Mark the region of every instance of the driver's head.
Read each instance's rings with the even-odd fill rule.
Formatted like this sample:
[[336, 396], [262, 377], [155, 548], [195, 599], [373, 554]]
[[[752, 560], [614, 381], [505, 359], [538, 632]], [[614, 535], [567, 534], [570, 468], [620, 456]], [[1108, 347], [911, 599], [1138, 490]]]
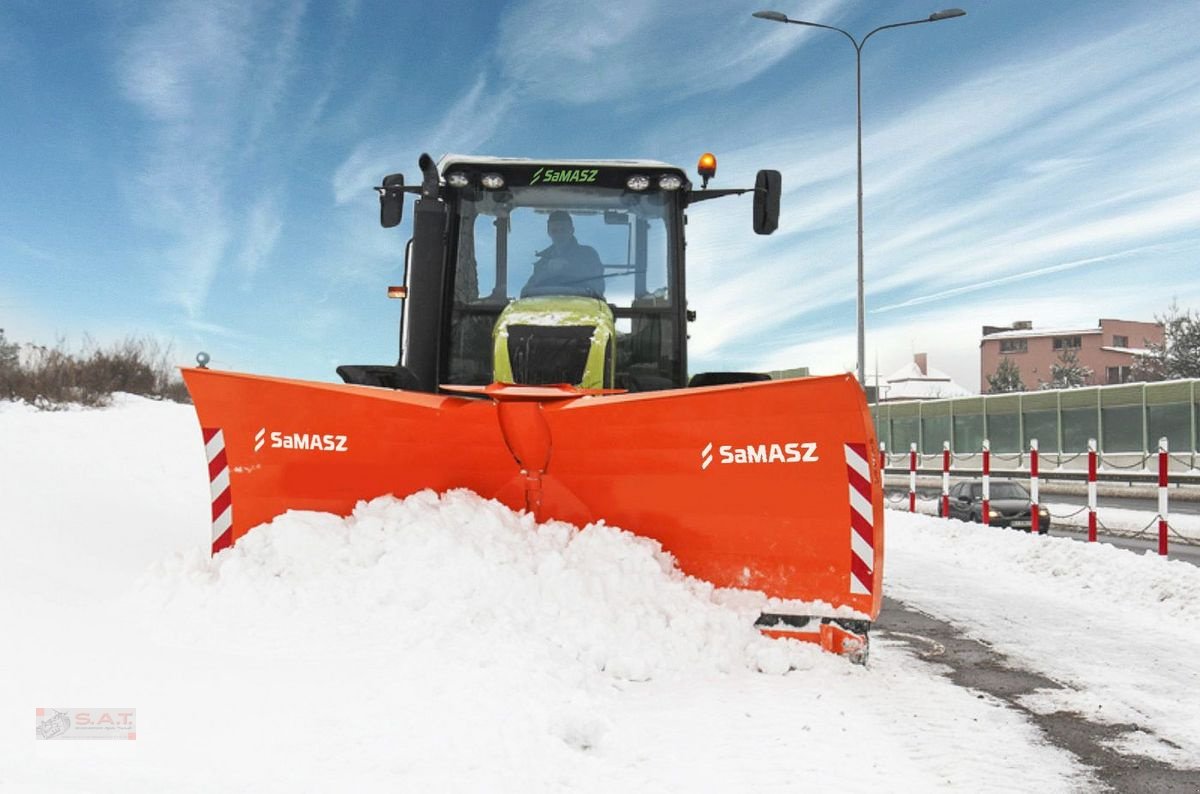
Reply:
[[573, 237], [573, 222], [570, 214], [565, 211], [557, 210], [550, 213], [547, 227], [548, 235], [554, 244], [561, 244], [570, 241]]

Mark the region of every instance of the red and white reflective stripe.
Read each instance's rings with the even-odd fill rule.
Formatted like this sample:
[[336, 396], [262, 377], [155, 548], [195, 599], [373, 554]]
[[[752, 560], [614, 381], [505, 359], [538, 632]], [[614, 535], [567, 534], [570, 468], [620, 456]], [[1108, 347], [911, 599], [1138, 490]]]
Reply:
[[942, 492], [941, 496], [942, 504], [942, 516], [949, 517], [949, 474], [951, 459], [950, 445], [948, 441], [944, 441], [943, 446], [942, 487]]
[[850, 590], [852, 594], [870, 595], [872, 591], [874, 554], [873, 509], [870, 472], [866, 444], [844, 444], [849, 485], [851, 557], [850, 574]]
[[910, 471], [909, 494], [909, 500], [910, 512], [916, 513], [916, 480], [917, 458], [917, 444], [914, 442], [910, 444]]
[[1088, 509], [1088, 542], [1095, 542], [1097, 538], [1097, 486], [1096, 482], [1097, 476], [1097, 443], [1095, 439], [1088, 439], [1088, 480], [1087, 487]]
[[984, 524], [990, 525], [990, 440], [984, 439], [982, 446], [982, 498], [981, 517]]
[[1031, 532], [1035, 534], [1039, 532], [1039, 517], [1038, 470], [1039, 456], [1037, 439], [1030, 439], [1030, 484], [1031, 506]]
[[208, 465], [212, 503], [212, 553], [214, 554], [232, 544], [232, 508], [229, 470], [226, 454], [223, 432], [218, 428], [202, 428]]
[[1159, 439], [1158, 468], [1158, 498], [1159, 528], [1159, 554], [1163, 556], [1168, 554], [1168, 467], [1169, 463], [1168, 440], [1165, 436]]

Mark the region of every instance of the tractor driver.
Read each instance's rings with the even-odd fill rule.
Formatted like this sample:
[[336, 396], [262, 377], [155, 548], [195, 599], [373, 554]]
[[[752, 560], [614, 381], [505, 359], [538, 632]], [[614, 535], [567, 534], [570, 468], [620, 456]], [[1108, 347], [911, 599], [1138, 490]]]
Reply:
[[604, 288], [604, 273], [601, 259], [594, 248], [580, 244], [575, 238], [573, 222], [570, 214], [562, 210], [555, 210], [548, 215], [547, 230], [553, 245], [538, 252], [532, 274], [522, 290], [521, 297], [544, 295], [580, 295], [590, 297], [603, 298]]

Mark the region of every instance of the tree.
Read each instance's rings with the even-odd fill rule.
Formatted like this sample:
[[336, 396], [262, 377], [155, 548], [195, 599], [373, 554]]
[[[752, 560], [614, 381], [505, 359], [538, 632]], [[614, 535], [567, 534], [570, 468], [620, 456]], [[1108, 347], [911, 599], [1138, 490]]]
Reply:
[[1058, 362], [1051, 365], [1051, 372], [1052, 380], [1041, 385], [1041, 389], [1062, 389], [1077, 388], [1087, 385], [1094, 373], [1092, 369], [1081, 364], [1078, 359], [1078, 355], [1073, 348], [1065, 348], [1061, 354]]
[[1026, 388], [1021, 378], [1019, 367], [1007, 356], [1002, 358], [995, 372], [987, 377], [989, 393], [1025, 392]]
[[0, 327], [0, 372], [4, 372], [15, 370], [19, 364], [19, 354], [20, 346], [7, 341], [5, 334], [4, 329]]
[[1164, 327], [1163, 343], [1151, 342], [1146, 343], [1147, 353], [1136, 357], [1132, 369], [1134, 380], [1149, 381], [1186, 378], [1200, 378], [1200, 315], [1194, 315], [1191, 310], [1180, 310], [1177, 303], [1173, 301], [1164, 316], [1155, 315], [1155, 319]]

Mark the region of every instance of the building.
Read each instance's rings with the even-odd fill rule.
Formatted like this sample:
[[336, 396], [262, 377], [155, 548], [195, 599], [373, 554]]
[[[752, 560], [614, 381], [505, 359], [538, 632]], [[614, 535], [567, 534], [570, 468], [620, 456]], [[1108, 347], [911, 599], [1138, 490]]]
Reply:
[[[972, 395], [969, 390], [953, 381], [950, 375], [928, 366], [926, 353], [916, 353], [913, 360], [878, 384], [878, 402], [892, 402], [906, 400], [921, 400], [958, 397]], [[872, 396], [868, 388], [868, 397]]]
[[1074, 352], [1080, 364], [1094, 372], [1086, 385], [1106, 385], [1127, 382], [1136, 356], [1145, 353], [1150, 343], [1161, 344], [1165, 335], [1162, 324], [1101, 318], [1095, 328], [1034, 329], [1029, 321], [1018, 322], [1006, 327], [983, 326], [980, 347], [981, 375], [981, 393], [988, 393], [988, 377], [994, 374], [1003, 358], [1008, 357], [1017, 365], [1026, 388], [1032, 391], [1053, 380], [1050, 367], [1059, 362], [1064, 353]]

